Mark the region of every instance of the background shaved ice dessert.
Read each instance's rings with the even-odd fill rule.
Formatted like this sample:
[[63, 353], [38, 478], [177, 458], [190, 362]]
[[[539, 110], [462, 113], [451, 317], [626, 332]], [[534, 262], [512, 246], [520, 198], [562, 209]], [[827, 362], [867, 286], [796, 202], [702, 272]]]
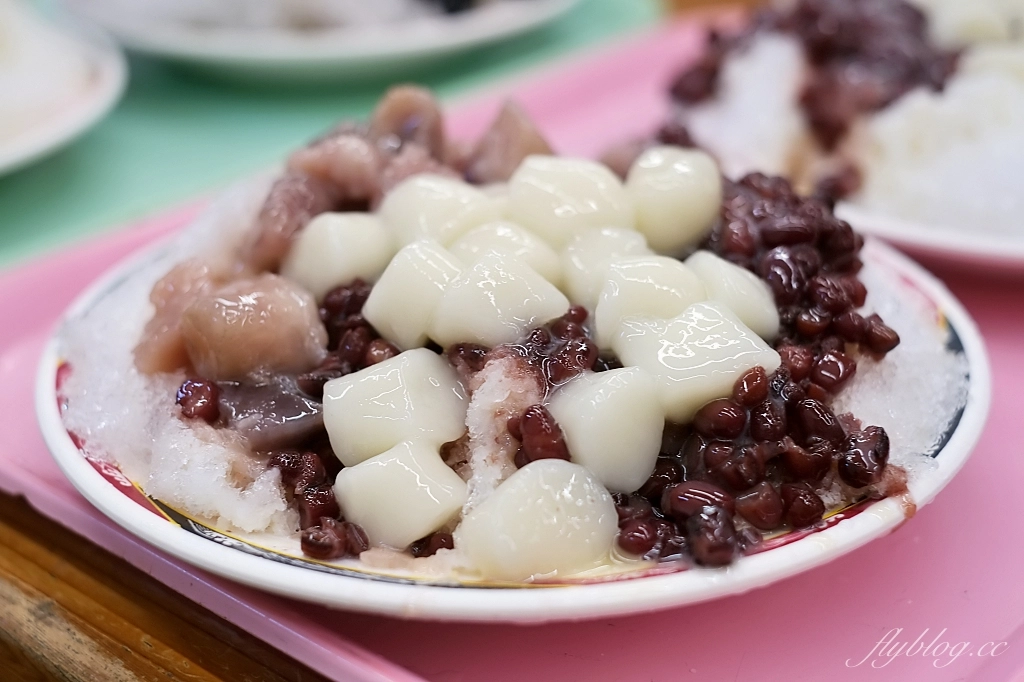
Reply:
[[[802, 192], [845, 201], [837, 208], [840, 216], [865, 221], [876, 215], [948, 231], [980, 230], [1015, 243], [1024, 239], [1020, 220], [1024, 170], [1024, 39], [1024, 2], [1013, 0], [958, 2], [954, 0], [800, 0], [769, 5], [772, 9], [754, 17], [751, 27], [739, 35], [713, 35], [697, 63], [682, 72], [671, 88], [677, 108], [660, 139], [674, 138], [709, 151], [731, 179], [753, 171], [789, 176]], [[619, 166], [643, 146], [635, 141], [608, 154]]]
[[[343, 125], [292, 157], [284, 174], [239, 185], [60, 333], [71, 372], [62, 387], [65, 423], [91, 454], [115, 463], [148, 494], [185, 513], [288, 554], [442, 579], [525, 581], [633, 570], [657, 561], [724, 566], [757, 545], [762, 534], [816, 526], [827, 508], [890, 494], [906, 495], [906, 476], [929, 466], [928, 453], [966, 398], [966, 369], [936, 327], [931, 309], [868, 259], [860, 273], [859, 238], [819, 203], [797, 197], [785, 182], [757, 175], [732, 184], [706, 155], [673, 147], [653, 147], [639, 158], [624, 182], [593, 161], [535, 155], [543, 140], [522, 115], [510, 107], [469, 154], [455, 155], [443, 136], [437, 104], [424, 92], [402, 87], [387, 95], [369, 126]], [[945, 401], [923, 407], [916, 395], [937, 385]], [[487, 192], [463, 182], [470, 167]], [[737, 220], [748, 226], [747, 241], [738, 240]]]

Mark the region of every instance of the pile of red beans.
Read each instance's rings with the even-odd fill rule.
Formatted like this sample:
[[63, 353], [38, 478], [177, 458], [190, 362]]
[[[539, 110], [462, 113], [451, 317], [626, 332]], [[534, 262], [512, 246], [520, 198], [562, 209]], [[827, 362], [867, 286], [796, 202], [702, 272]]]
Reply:
[[800, 101], [809, 123], [824, 147], [830, 150], [858, 115], [883, 108], [915, 87], [924, 86], [940, 91], [956, 67], [958, 53], [934, 47], [927, 38], [927, 18], [920, 10], [904, 0], [800, 0], [785, 10], [764, 10], [756, 14], [748, 29], [737, 35], [726, 35], [712, 30], [701, 56], [677, 76], [670, 89], [673, 98], [685, 104], [695, 104], [714, 96], [724, 61], [733, 51], [744, 48], [756, 31], [771, 30], [790, 33], [799, 41], [811, 66], [811, 74]]
[[[928, 41], [926, 17], [920, 10], [904, 0], [799, 0], [789, 9], [770, 9], [758, 13], [745, 32], [729, 36], [710, 31], [705, 49], [695, 63], [678, 75], [670, 89], [673, 99], [685, 104], [696, 104], [714, 96], [725, 59], [734, 51], [743, 49], [757, 31], [768, 30], [789, 33], [800, 42], [810, 66], [809, 74], [799, 101], [807, 122], [823, 149], [832, 150], [848, 131], [857, 117], [883, 108], [914, 88], [923, 86], [939, 92], [956, 69], [958, 52], [937, 48]], [[857, 189], [860, 180], [855, 170], [846, 167], [835, 177], [826, 179], [824, 191], [833, 197], [842, 197]]]

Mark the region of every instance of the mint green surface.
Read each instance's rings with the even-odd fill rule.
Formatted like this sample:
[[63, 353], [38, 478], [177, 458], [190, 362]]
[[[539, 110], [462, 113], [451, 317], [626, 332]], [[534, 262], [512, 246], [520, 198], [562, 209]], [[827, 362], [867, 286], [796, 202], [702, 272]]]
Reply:
[[[143, 57], [130, 59], [131, 81], [125, 96], [111, 115], [73, 144], [29, 167], [0, 178], [0, 265], [6, 265], [42, 251], [116, 227], [216, 189], [282, 158], [285, 153], [341, 118], [366, 116], [388, 83], [368, 81], [357, 85], [314, 86], [306, 89], [263, 89], [217, 81]], [[563, 19], [528, 35], [451, 58], [441, 67], [409, 77], [433, 88], [443, 97], [450, 97], [588, 45], [648, 26], [659, 17], [657, 0], [587, 0]]]

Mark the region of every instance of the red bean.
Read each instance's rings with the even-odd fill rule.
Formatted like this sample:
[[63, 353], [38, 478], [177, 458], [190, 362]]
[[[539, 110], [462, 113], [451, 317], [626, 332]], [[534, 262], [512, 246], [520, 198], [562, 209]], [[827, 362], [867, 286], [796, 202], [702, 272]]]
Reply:
[[721, 252], [726, 256], [753, 256], [757, 250], [757, 244], [746, 223], [735, 221], [726, 222], [721, 234]]
[[852, 487], [859, 488], [877, 483], [882, 479], [889, 458], [889, 438], [884, 429], [877, 426], [870, 426], [862, 431], [853, 434], [848, 438], [838, 464], [838, 472], [843, 481]]
[[804, 216], [791, 214], [769, 222], [762, 227], [760, 234], [763, 244], [769, 248], [782, 245], [792, 245], [815, 240], [817, 236], [817, 231], [814, 224]]
[[796, 321], [796, 329], [802, 336], [808, 339], [812, 339], [816, 338], [825, 332], [829, 327], [832, 322], [832, 317], [830, 313], [815, 308], [811, 308], [803, 311], [798, 314]]
[[686, 523], [689, 545], [694, 559], [700, 566], [724, 566], [732, 562], [737, 550], [737, 539], [731, 513], [720, 507], [707, 506], [687, 519]]
[[805, 441], [815, 437], [824, 439], [834, 444], [838, 444], [844, 440], [845, 436], [841, 425], [832, 410], [820, 401], [812, 399], [804, 399], [797, 402], [793, 410], [793, 415], [797, 425], [801, 430]]
[[806, 286], [806, 279], [804, 273], [796, 263], [787, 247], [781, 246], [771, 250], [764, 255], [759, 265], [759, 274], [769, 285], [778, 304], [789, 304], [798, 302], [801, 294]]
[[446, 353], [447, 358], [460, 374], [468, 377], [483, 369], [489, 349], [482, 345], [470, 343], [458, 343], [449, 347]]
[[767, 375], [763, 367], [758, 366], [744, 373], [735, 383], [732, 394], [732, 400], [741, 406], [750, 407], [759, 403], [767, 398], [769, 385]]
[[752, 525], [761, 530], [772, 530], [781, 525], [784, 511], [783, 501], [777, 490], [768, 481], [762, 481], [749, 491], [735, 498], [736, 512]]
[[856, 312], [851, 310], [835, 317], [833, 321], [833, 329], [846, 341], [852, 343], [860, 342], [866, 334], [868, 328], [868, 324], [865, 318]]
[[269, 466], [279, 469], [281, 476], [281, 481], [287, 490], [297, 495], [301, 495], [307, 488], [321, 486], [326, 482], [327, 476], [324, 465], [320, 457], [312, 452], [301, 452], [294, 450], [287, 450], [274, 453], [269, 462]]
[[587, 319], [589, 314], [586, 308], [580, 305], [572, 305], [562, 318], [566, 320], [578, 324], [583, 324]]
[[318, 486], [308, 486], [300, 493], [296, 495], [300, 520], [300, 528], [305, 529], [315, 525], [322, 517], [336, 518], [340, 517], [341, 513], [332, 488], [328, 485], [323, 484]]
[[780, 493], [785, 506], [784, 518], [792, 526], [797, 529], [812, 526], [820, 521], [826, 509], [821, 499], [807, 483], [786, 483], [781, 486]]
[[177, 391], [176, 402], [181, 408], [182, 416], [188, 419], [201, 419], [209, 423], [216, 422], [220, 415], [218, 399], [220, 391], [215, 382], [196, 380], [185, 380]]
[[814, 355], [811, 349], [804, 346], [790, 345], [785, 345], [778, 348], [783, 365], [789, 372], [792, 379], [797, 382], [801, 381], [809, 376], [814, 360]]
[[650, 518], [653, 514], [653, 509], [649, 500], [639, 495], [627, 495], [620, 493], [614, 493], [613, 496], [616, 506], [616, 510], [620, 527], [625, 522], [632, 519], [645, 518]]
[[318, 400], [322, 398], [324, 385], [330, 380], [341, 377], [356, 371], [356, 366], [349, 362], [342, 361], [336, 353], [330, 353], [317, 369], [302, 374], [297, 377], [297, 385], [301, 391]]
[[551, 384], [561, 384], [586, 370], [592, 369], [598, 357], [599, 351], [596, 343], [585, 337], [568, 338], [562, 347], [557, 350], [544, 365], [546, 376]]
[[735, 450], [732, 443], [723, 441], [713, 441], [706, 444], [702, 449], [704, 467], [711, 471], [724, 464], [733, 454]]
[[334, 518], [325, 517], [318, 520], [318, 525], [313, 525], [303, 530], [300, 539], [300, 545], [303, 553], [315, 559], [326, 561], [342, 557], [349, 553], [346, 533]]
[[432, 556], [441, 549], [454, 549], [454, 542], [453, 537], [450, 533], [442, 532], [437, 532], [431, 534], [412, 543], [409, 548], [410, 552], [416, 558]]
[[876, 315], [872, 315], [868, 320], [868, 327], [865, 337], [865, 341], [870, 349], [875, 353], [884, 354], [889, 352], [895, 348], [900, 342], [900, 337], [893, 329], [889, 327]]
[[782, 459], [788, 471], [795, 477], [812, 481], [820, 481], [829, 470], [834, 456], [834, 450], [829, 442], [815, 437], [806, 449], [795, 444], [791, 439], [787, 438], [782, 453]]
[[665, 489], [661, 503], [661, 509], [666, 515], [682, 520], [700, 512], [703, 507], [710, 506], [715, 506], [723, 508], [731, 515], [735, 508], [733, 496], [722, 488], [710, 482], [695, 480], [682, 482]]
[[683, 468], [675, 459], [659, 456], [652, 474], [639, 490], [638, 494], [651, 501], [656, 503], [660, 502], [665, 488], [681, 481], [683, 477]]
[[852, 303], [849, 293], [843, 285], [842, 281], [836, 278], [822, 276], [818, 275], [810, 280], [808, 287], [811, 300], [822, 310], [834, 315], [845, 311], [851, 307]]
[[772, 441], [782, 439], [787, 433], [787, 422], [785, 409], [779, 404], [769, 398], [753, 408], [750, 415], [750, 434], [756, 441]]
[[350, 554], [356, 556], [369, 549], [369, 543], [368, 538], [363, 528], [357, 524], [351, 522], [343, 521], [341, 525], [345, 532], [347, 546]]
[[718, 399], [710, 402], [703, 406], [695, 415], [693, 424], [696, 431], [711, 438], [730, 439], [735, 438], [741, 434], [745, 428], [747, 415], [744, 409], [727, 399]]
[[858, 308], [862, 307], [866, 301], [867, 291], [865, 285], [855, 276], [847, 276], [842, 278], [842, 282], [847, 291], [848, 295], [850, 296], [852, 305]]
[[398, 355], [400, 351], [393, 345], [381, 337], [370, 342], [367, 347], [362, 363], [365, 366], [371, 366], [392, 358]]
[[719, 465], [709, 469], [715, 477], [736, 491], [743, 491], [749, 489], [764, 478], [765, 472], [762, 456], [758, 454], [757, 446], [743, 446], [736, 451]]
[[520, 419], [519, 429], [521, 436], [523, 456], [527, 462], [550, 458], [569, 460], [569, 455], [562, 431], [551, 414], [543, 405], [535, 404], [526, 409]]
[[656, 530], [657, 541], [655, 547], [645, 555], [649, 558], [656, 558], [660, 560], [665, 560], [681, 558], [689, 554], [689, 542], [686, 536], [675, 523], [664, 519], [652, 518], [651, 521]]
[[657, 530], [654, 523], [649, 518], [632, 518], [627, 520], [621, 525], [617, 540], [619, 547], [624, 551], [630, 554], [642, 556], [653, 549], [658, 539]]
[[815, 363], [811, 372], [810, 379], [816, 384], [833, 393], [841, 389], [856, 373], [857, 365], [853, 359], [842, 351], [827, 351]]
[[362, 366], [367, 350], [373, 338], [373, 334], [368, 327], [361, 326], [345, 330], [340, 337], [335, 354], [340, 361], [348, 363], [354, 366]]
[[370, 294], [371, 289], [370, 285], [358, 279], [347, 285], [340, 286], [330, 291], [325, 295], [320, 308], [320, 316], [325, 325], [329, 335], [328, 350], [336, 349], [345, 331], [350, 329], [368, 326], [361, 314], [362, 308]]

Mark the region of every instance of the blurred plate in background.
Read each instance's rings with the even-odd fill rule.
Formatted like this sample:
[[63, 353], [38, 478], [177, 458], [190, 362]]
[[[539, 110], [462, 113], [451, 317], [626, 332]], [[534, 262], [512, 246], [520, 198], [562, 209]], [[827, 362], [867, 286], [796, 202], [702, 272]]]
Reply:
[[0, 176], [25, 165], [75, 139], [105, 116], [119, 100], [127, 81], [127, 65], [117, 45], [99, 30], [64, 19], [51, 24], [20, 4], [0, 1], [0, 42], [5, 48], [0, 65], [0, 87], [5, 101], [0, 104]]
[[947, 226], [930, 224], [882, 214], [849, 202], [840, 202], [834, 211], [838, 217], [847, 221], [860, 232], [881, 238], [898, 246], [901, 250], [929, 261], [939, 261], [953, 265], [977, 268], [1004, 273], [1024, 274], [1024, 232], [1013, 235], [990, 231], [969, 225]]
[[[494, 0], [476, 8], [452, 15], [423, 15], [386, 23], [300, 30], [283, 27], [237, 27], [191, 21], [161, 21], [140, 12], [124, 12], [116, 0], [64, 0], [69, 8], [103, 25], [129, 50], [200, 67], [219, 74], [249, 80], [301, 81], [339, 78], [395, 76], [405, 70], [463, 50], [523, 33], [560, 18], [581, 0]], [[146, 7], [147, 3], [136, 3], [136, 7]]]

